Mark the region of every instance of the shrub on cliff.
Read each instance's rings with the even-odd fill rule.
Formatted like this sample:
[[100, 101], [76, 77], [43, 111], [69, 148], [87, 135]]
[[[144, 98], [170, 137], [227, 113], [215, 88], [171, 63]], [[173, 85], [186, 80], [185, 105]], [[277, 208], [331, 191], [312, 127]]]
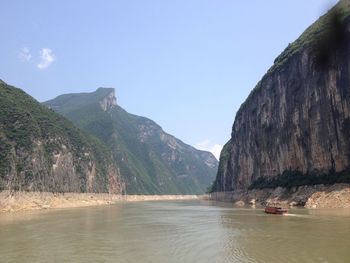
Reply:
[[337, 172], [331, 171], [327, 174], [318, 175], [316, 174], [304, 174], [298, 171], [292, 171], [288, 170], [274, 178], [270, 179], [265, 177], [261, 177], [255, 180], [249, 187], [249, 189], [260, 189], [273, 188], [280, 187], [289, 188], [307, 185], [317, 185], [322, 184], [329, 185], [337, 183], [350, 183], [350, 171]]

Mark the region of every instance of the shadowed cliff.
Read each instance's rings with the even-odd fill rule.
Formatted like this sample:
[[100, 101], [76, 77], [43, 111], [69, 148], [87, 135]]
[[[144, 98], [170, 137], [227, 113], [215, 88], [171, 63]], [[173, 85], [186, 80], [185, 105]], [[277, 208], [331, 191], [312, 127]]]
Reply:
[[213, 191], [230, 191], [238, 189], [258, 188], [284, 186], [296, 186], [306, 184], [345, 182], [350, 181], [347, 171], [350, 171], [350, 81], [349, 54], [350, 50], [349, 33], [350, 24], [349, 13], [349, 1], [340, 1], [337, 5], [310, 27], [276, 59], [274, 64], [268, 72], [257, 85], [238, 111], [233, 125], [231, 138], [222, 151], [217, 177], [213, 187]]

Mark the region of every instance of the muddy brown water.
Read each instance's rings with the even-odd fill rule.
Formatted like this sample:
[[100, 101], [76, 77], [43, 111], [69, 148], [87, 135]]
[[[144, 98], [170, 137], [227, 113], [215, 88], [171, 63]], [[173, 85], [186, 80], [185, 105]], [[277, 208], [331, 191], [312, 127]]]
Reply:
[[57, 210], [7, 214], [0, 214], [0, 262], [150, 262], [154, 263], [163, 262], [266, 262], [270, 263], [293, 262], [350, 262], [350, 210], [313, 210], [299, 209], [291, 210], [288, 216], [265, 215], [261, 209], [235, 208], [227, 204], [198, 201], [155, 201], [151, 202], [124, 203], [108, 206]]

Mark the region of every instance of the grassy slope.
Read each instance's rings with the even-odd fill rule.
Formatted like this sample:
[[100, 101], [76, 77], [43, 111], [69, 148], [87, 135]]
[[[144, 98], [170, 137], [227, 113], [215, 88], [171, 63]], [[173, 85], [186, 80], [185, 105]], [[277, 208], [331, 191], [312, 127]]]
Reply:
[[[74, 94], [62, 95], [46, 104], [70, 119], [81, 128], [93, 134], [102, 140], [111, 147], [115, 157], [122, 176], [127, 182], [127, 189], [128, 193], [135, 193], [158, 194], [165, 193], [169, 194], [190, 193], [197, 193], [204, 192], [207, 186], [214, 177], [215, 169], [209, 170], [204, 164], [187, 151], [181, 152], [181, 157], [185, 160], [181, 163], [167, 162], [162, 159], [161, 154], [169, 150], [164, 142], [159, 139], [163, 132], [159, 126], [149, 119], [130, 114], [118, 106], [107, 112], [102, 111], [98, 103], [98, 101], [108, 95], [113, 90], [109, 89], [99, 89], [93, 93]], [[155, 135], [143, 142], [139, 141], [139, 125], [156, 128]], [[184, 177], [178, 177], [184, 169], [187, 164], [196, 167], [190, 176]]]

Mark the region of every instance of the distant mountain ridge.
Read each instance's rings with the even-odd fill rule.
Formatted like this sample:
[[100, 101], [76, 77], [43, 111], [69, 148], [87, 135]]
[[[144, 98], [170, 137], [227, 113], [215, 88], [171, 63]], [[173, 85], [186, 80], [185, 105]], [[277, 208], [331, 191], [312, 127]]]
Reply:
[[65, 94], [44, 103], [48, 107], [68, 118], [80, 128], [102, 140], [111, 150], [118, 166], [121, 176], [126, 183], [126, 189], [128, 193], [136, 194], [140, 193], [147, 194], [183, 194], [204, 193], [215, 177], [218, 162], [211, 153], [197, 150], [163, 131], [161, 127], [151, 120], [147, 118], [134, 115], [127, 112], [118, 105], [115, 95], [115, 90], [111, 88], [99, 88], [93, 93]]

